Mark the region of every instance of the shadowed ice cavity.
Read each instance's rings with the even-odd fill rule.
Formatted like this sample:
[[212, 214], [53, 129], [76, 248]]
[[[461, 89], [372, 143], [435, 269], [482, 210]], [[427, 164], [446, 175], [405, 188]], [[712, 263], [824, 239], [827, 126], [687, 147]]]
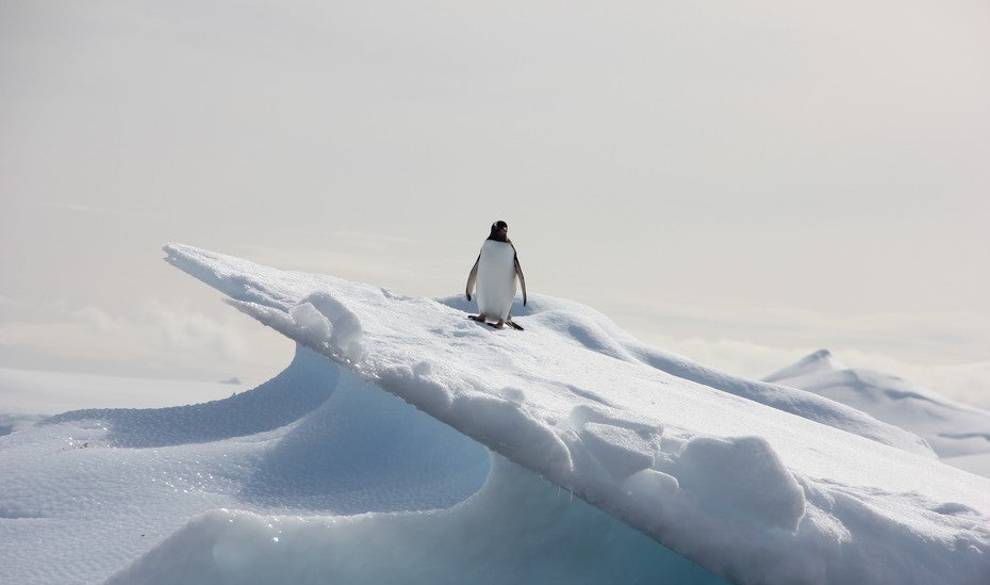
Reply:
[[466, 501], [449, 509], [415, 513], [371, 514], [347, 517], [274, 518], [245, 512], [216, 510], [192, 521], [111, 580], [107, 584], [226, 584], [253, 585], [287, 583], [298, 585], [331, 583], [364, 584], [397, 583], [416, 585], [521, 583], [525, 584], [586, 584], [725, 585], [729, 583], [599, 510], [498, 455], [484, 489]]
[[69, 421], [92, 419], [104, 421], [110, 430], [108, 439], [113, 445], [123, 447], [154, 447], [192, 443], [200, 443], [264, 432], [292, 423], [316, 408], [330, 397], [337, 382], [338, 372], [327, 359], [297, 344], [295, 356], [290, 365], [278, 375], [256, 388], [224, 399], [193, 405], [148, 409], [88, 409], [67, 412], [45, 420], [40, 424], [52, 424]]
[[[461, 502], [480, 489], [489, 473], [491, 456], [485, 447], [375, 386], [361, 380], [347, 371], [340, 371], [337, 387], [330, 399], [306, 417], [265, 454], [240, 494], [244, 501], [260, 506], [328, 510], [338, 514], [442, 508]], [[324, 358], [328, 368], [337, 368], [335, 364]]]

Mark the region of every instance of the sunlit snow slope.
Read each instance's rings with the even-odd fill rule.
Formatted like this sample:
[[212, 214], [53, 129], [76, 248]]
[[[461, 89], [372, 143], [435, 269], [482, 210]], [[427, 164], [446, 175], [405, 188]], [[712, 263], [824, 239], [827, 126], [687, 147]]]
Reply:
[[803, 358], [795, 363], [766, 377], [766, 381], [802, 389], [850, 406], [923, 437], [943, 459], [950, 460], [967, 455], [960, 463], [965, 464], [976, 456], [990, 454], [990, 412], [953, 401], [934, 392], [913, 385], [899, 377], [871, 370], [847, 368], [836, 360], [828, 350], [820, 350]]
[[[495, 331], [467, 320], [455, 301], [439, 302], [396, 295], [380, 288], [313, 274], [285, 272], [186, 246], [167, 245], [168, 261], [227, 294], [233, 305], [520, 464], [544, 476], [716, 572], [743, 583], [986, 583], [990, 575], [990, 482], [937, 462], [924, 440], [856, 410], [797, 389], [736, 378], [639, 345], [596, 312], [571, 303], [535, 296], [528, 311], [516, 306], [513, 313], [527, 331]], [[209, 516], [202, 521], [207, 533], [216, 534], [223, 517]], [[293, 525], [293, 535], [318, 530], [311, 525]]]

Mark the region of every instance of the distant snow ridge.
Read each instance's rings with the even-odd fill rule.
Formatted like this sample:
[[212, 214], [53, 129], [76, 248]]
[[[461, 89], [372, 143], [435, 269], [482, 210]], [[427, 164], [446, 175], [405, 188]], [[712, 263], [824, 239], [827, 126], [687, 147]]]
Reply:
[[908, 430], [926, 439], [940, 457], [947, 458], [990, 453], [990, 412], [958, 403], [931, 391], [917, 387], [898, 377], [866, 369], [850, 369], [838, 362], [828, 350], [820, 350], [766, 377], [766, 381], [802, 389], [868, 413], [878, 419]]
[[850, 369], [837, 362], [829, 350], [819, 350], [790, 366], [767, 376], [766, 380], [802, 389], [848, 405], [924, 437], [933, 447], [941, 458], [990, 452], [990, 412], [953, 401], [934, 392], [914, 386], [901, 378], [867, 369]]
[[741, 379], [643, 346], [594, 311], [568, 302], [533, 295], [530, 308], [514, 307], [513, 313], [527, 328], [526, 332], [494, 331], [465, 319], [462, 301], [447, 299], [448, 306], [326, 276], [285, 272], [183, 245], [166, 245], [167, 261], [228, 294], [235, 306], [531, 470], [542, 475], [719, 574], [741, 583], [986, 583], [990, 575], [990, 482], [939, 463], [923, 439], [836, 402], [785, 386]]
[[837, 361], [830, 351], [826, 349], [820, 349], [800, 359], [796, 362], [765, 377], [763, 381], [774, 383], [784, 383], [795, 379], [813, 375], [827, 375], [834, 372], [847, 369], [844, 365]]

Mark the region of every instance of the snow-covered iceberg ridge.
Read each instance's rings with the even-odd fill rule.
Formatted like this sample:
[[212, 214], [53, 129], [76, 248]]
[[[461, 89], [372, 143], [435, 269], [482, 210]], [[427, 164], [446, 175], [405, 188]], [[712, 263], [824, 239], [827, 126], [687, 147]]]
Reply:
[[528, 469], [540, 474], [721, 575], [742, 583], [986, 583], [990, 575], [990, 482], [939, 463], [923, 439], [855, 410], [798, 389], [737, 378], [643, 346], [593, 310], [564, 301], [534, 296], [529, 309], [513, 308], [527, 332], [495, 331], [464, 319], [463, 301], [449, 299], [444, 302], [399, 296], [383, 289], [326, 276], [282, 271], [187, 246], [167, 245], [167, 261], [227, 294], [233, 305]]

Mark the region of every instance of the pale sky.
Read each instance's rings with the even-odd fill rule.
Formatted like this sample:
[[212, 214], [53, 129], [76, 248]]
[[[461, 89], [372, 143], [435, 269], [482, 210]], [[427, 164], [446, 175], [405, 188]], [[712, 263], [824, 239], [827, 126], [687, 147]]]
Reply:
[[533, 291], [590, 303], [645, 340], [740, 374], [760, 376], [820, 347], [830, 347], [847, 363], [884, 369], [953, 396], [990, 407], [990, 4], [984, 0], [835, 2], [462, 2], [88, 1], [3, 0], [0, 4], [0, 367], [219, 380], [235, 375], [250, 380], [272, 374], [287, 361], [292, 345], [220, 303], [219, 295], [160, 261], [163, 242], [178, 241], [286, 268], [312, 270], [430, 296], [458, 293], [491, 221], [507, 220]]

